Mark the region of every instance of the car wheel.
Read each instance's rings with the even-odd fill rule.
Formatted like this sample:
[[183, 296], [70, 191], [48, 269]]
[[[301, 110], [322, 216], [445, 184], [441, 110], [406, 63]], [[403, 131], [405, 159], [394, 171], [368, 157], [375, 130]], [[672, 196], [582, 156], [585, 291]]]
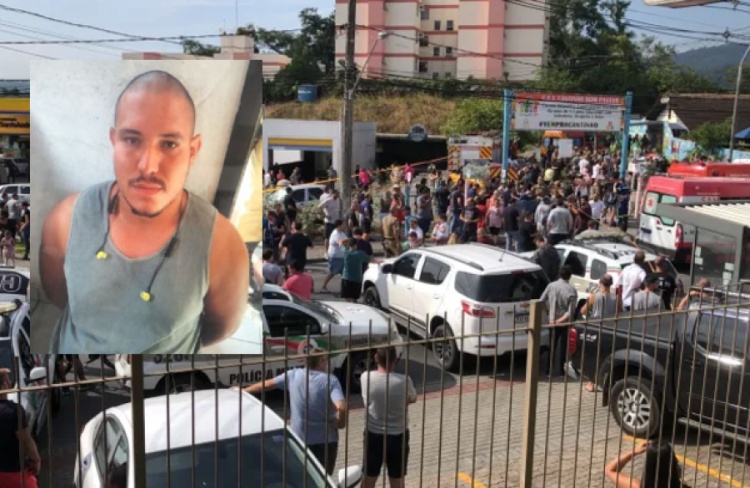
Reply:
[[442, 368], [451, 372], [457, 372], [460, 368], [460, 358], [458, 349], [451, 328], [447, 325], [439, 325], [433, 332], [432, 337], [434, 340], [432, 344], [433, 355]]
[[366, 288], [363, 298], [364, 304], [372, 307], [380, 309], [381, 308], [381, 304], [377, 288], [373, 285]]
[[355, 394], [359, 394], [362, 390], [361, 377], [364, 372], [378, 369], [375, 360], [375, 350], [369, 354], [369, 359], [366, 351], [352, 354], [344, 363], [339, 374], [339, 379], [342, 384], [342, 387], [345, 391], [348, 385], [350, 393]]
[[211, 383], [201, 374], [193, 373], [192, 375], [189, 373], [182, 373], [184, 374], [173, 375], [162, 379], [161, 390], [163, 394], [174, 394], [207, 389], [211, 387]]
[[658, 431], [660, 420], [660, 409], [656, 395], [649, 384], [650, 380], [645, 378], [636, 378], [631, 377], [621, 379], [614, 384], [610, 392], [610, 410], [616, 422], [627, 434], [639, 438], [650, 438]]

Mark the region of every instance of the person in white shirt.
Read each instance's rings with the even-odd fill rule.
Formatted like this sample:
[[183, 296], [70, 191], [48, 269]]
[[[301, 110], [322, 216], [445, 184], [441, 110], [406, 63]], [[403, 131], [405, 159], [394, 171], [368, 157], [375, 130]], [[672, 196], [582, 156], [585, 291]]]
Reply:
[[437, 245], [445, 244], [450, 236], [447, 225], [446, 220], [446, 214], [439, 214], [435, 224], [433, 228], [431, 236]]
[[[325, 229], [325, 237], [324, 248], [328, 250], [329, 244], [329, 237], [336, 227], [335, 222], [341, 218], [341, 203], [338, 190], [333, 189], [330, 194], [327, 192], [322, 195], [318, 207], [324, 213]], [[326, 259], [328, 259], [328, 254], [326, 254]]]
[[616, 286], [621, 289], [622, 302], [625, 310], [628, 311], [631, 307], [634, 294], [640, 290], [642, 284], [646, 278], [647, 274], [644, 268], [645, 258], [645, 254], [641, 251], [637, 251], [634, 256], [634, 262], [630, 265], [626, 267], [618, 277]]
[[594, 180], [598, 179], [601, 171], [601, 163], [597, 161], [592, 168], [592, 177]]
[[595, 194], [592, 199], [589, 203], [592, 213], [592, 217], [595, 221], [599, 222], [603, 215], [606, 205], [600, 198], [599, 194]]
[[334, 222], [334, 228], [329, 238], [329, 244], [327, 254], [328, 258], [328, 273], [321, 288], [321, 292], [328, 292], [327, 285], [334, 276], [342, 274], [344, 265], [344, 254], [342, 245], [350, 240], [344, 230], [345, 226], [343, 221], [340, 219]]
[[586, 156], [582, 157], [578, 164], [579, 166], [579, 170], [580, 174], [587, 174], [589, 169], [590, 163], [586, 158]]

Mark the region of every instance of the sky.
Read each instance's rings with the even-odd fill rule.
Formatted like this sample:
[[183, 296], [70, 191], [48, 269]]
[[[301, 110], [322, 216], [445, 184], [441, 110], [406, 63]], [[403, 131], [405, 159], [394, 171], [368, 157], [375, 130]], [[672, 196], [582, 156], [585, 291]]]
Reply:
[[[102, 32], [70, 26], [33, 16], [1, 9], [7, 7], [21, 9], [62, 20], [118, 31], [132, 35], [149, 37], [217, 35], [224, 30], [231, 31], [238, 25], [252, 24], [268, 29], [294, 29], [299, 27], [298, 14], [305, 7], [316, 7], [321, 14], [329, 14], [334, 8], [333, 0], [133, 0], [117, 2], [110, 0], [0, 0], [0, 79], [28, 79], [30, 75], [30, 60], [35, 59], [90, 59], [113, 60], [120, 59], [123, 52], [138, 51], [179, 52], [179, 45], [165, 42], [137, 42], [102, 44], [62, 45], [35, 45], [1, 44], [7, 42], [72, 39], [112, 39], [118, 36]], [[709, 6], [674, 9], [646, 6], [642, 0], [633, 0], [627, 17], [635, 24], [660, 32], [637, 31], [645, 35], [654, 35], [665, 43], [673, 44], [681, 51], [720, 43], [704, 41], [719, 38], [714, 34], [727, 30], [742, 37], [735, 38], [736, 42], [750, 42], [750, 4], [741, 5], [738, 11], [733, 11], [730, 3], [717, 3]], [[200, 42], [218, 44], [218, 38], [206, 38]]]

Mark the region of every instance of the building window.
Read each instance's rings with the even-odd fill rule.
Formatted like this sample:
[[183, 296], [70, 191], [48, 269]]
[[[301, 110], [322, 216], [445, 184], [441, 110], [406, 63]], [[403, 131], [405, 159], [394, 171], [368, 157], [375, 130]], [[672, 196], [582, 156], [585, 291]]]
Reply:
[[429, 9], [424, 7], [421, 7], [420, 10], [420, 19], [423, 20], [429, 20]]
[[420, 73], [424, 73], [428, 72], [428, 63], [423, 61], [420, 61], [418, 66], [418, 70]]
[[446, 72], [445, 74], [445, 78], [450, 78], [452, 77], [452, 73], [450, 72]]
[[439, 78], [439, 74], [438, 72], [434, 72], [433, 74], [432, 72], [432, 79], [434, 80], [438, 80]]
[[440, 56], [440, 48], [438, 47], [434, 47], [433, 50], [433, 55], [436, 57]]
[[419, 43], [421, 47], [427, 47], [429, 44], [429, 37], [424, 35], [421, 35], [420, 38]]
[[441, 21], [439, 20], [435, 20], [434, 23], [434, 30], [439, 31], [441, 28]]
[[446, 23], [446, 30], [451, 31], [455, 30], [454, 29], [454, 21], [452, 20], [447, 20]]
[[449, 57], [453, 56], [453, 48], [451, 47], [446, 47], [445, 54]]

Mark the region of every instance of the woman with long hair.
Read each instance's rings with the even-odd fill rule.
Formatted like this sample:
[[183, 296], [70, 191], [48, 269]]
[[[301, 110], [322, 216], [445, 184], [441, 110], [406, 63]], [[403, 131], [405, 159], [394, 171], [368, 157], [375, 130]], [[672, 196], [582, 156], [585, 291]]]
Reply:
[[[631, 451], [625, 453], [608, 463], [605, 469], [605, 476], [614, 483], [616, 488], [690, 488], [681, 481], [682, 471], [671, 444], [667, 442], [659, 443], [651, 441], [645, 441], [640, 443]], [[626, 465], [634, 458], [642, 453], [646, 454], [645, 461], [641, 478], [632, 477], [622, 472]]]

